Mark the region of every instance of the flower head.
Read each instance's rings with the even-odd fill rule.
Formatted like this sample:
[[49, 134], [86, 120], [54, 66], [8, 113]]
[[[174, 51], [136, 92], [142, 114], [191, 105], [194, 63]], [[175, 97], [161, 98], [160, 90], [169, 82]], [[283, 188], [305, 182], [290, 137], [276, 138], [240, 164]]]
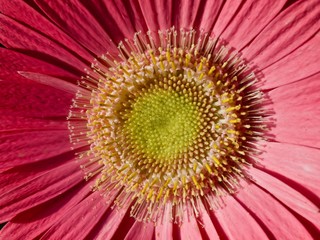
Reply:
[[1, 98], [2, 154], [0, 171], [1, 205], [0, 222], [8, 222], [0, 234], [3, 238], [84, 239], [291, 239], [311, 239], [319, 233], [319, 133], [319, 13], [319, 2], [315, 0], [288, 3], [284, 1], [217, 1], [130, 1], [126, 2], [100, 1], [89, 3], [74, 1], [51, 1], [3, 2], [1, 6], [1, 63]]

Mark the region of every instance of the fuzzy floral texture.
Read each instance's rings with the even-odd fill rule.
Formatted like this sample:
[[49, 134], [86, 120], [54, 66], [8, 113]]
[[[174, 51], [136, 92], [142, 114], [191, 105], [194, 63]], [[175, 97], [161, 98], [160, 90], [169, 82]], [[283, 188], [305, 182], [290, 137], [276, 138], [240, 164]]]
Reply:
[[[0, 239], [200, 239], [319, 239], [320, 219], [319, 209], [320, 183], [320, 65], [320, 0], [285, 1], [251, 0], [198, 0], [118, 1], [36, 0], [32, 1], [0, 0], [0, 42], [3, 46], [0, 50], [0, 153], [0, 223], [6, 223], [0, 233]], [[246, 155], [244, 159], [251, 163], [245, 167], [246, 177], [240, 177], [235, 192], [223, 194], [218, 208], [210, 209], [205, 195], [196, 196], [197, 208], [187, 203], [187, 209], [182, 210], [183, 220], [176, 224], [172, 218], [170, 198], [164, 202], [162, 218], [155, 221], [140, 221], [130, 215], [130, 209], [134, 204], [135, 199], [123, 204], [114, 204], [114, 200], [121, 191], [117, 188], [98, 188], [97, 181], [103, 182], [109, 176], [96, 172], [90, 179], [80, 167], [79, 153], [87, 151], [89, 143], [75, 146], [70, 140], [71, 130], [67, 120], [72, 102], [81, 88], [77, 83], [83, 77], [87, 76], [92, 62], [104, 54], [118, 55], [118, 43], [127, 39], [134, 39], [135, 33], [170, 29], [172, 28], [201, 31], [224, 40], [226, 44], [239, 53], [241, 57], [256, 74], [256, 87], [269, 100], [261, 106], [270, 111], [265, 120], [271, 126], [252, 143], [260, 149], [253, 162]], [[173, 106], [180, 110], [182, 105], [193, 109], [189, 103], [183, 102]], [[196, 190], [203, 189], [197, 182], [198, 176], [193, 176]], [[139, 101], [145, 104], [156, 100], [147, 97]], [[194, 110], [188, 110], [184, 116], [192, 115]], [[152, 153], [156, 147], [152, 145], [149, 149]], [[195, 126], [190, 136], [199, 129]], [[142, 202], [147, 201], [140, 192]], [[139, 117], [130, 122], [140, 122]], [[157, 95], [166, 97], [168, 93]], [[135, 126], [126, 128], [136, 130]], [[196, 118], [190, 120], [193, 124]]]

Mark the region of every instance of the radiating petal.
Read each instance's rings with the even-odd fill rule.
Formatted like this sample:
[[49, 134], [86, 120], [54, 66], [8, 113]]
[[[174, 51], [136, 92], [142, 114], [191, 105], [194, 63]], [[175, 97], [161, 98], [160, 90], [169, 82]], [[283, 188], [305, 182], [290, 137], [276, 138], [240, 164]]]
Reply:
[[264, 152], [259, 156], [262, 160], [260, 162], [264, 169], [266, 169], [285, 177], [299, 184], [303, 187], [306, 188], [317, 196], [320, 197], [320, 174], [319, 176], [320, 168], [319, 161], [320, 151], [319, 149], [306, 147], [283, 143], [271, 142], [267, 142], [262, 150]]
[[4, 239], [23, 239], [27, 236], [31, 239], [35, 238], [47, 230], [51, 226], [57, 222], [60, 218], [67, 214], [68, 210], [77, 205], [84, 198], [89, 194], [90, 194], [91, 190], [89, 186], [93, 182], [86, 182], [84, 181], [64, 193], [42, 204], [36, 206], [26, 211], [19, 214], [10, 221], [1, 232], [1, 236]]
[[11, 81], [15, 80], [20, 81], [25, 81], [25, 78], [20, 75], [17, 71], [25, 71], [36, 72], [52, 76], [59, 77], [70, 79], [74, 79], [75, 82], [79, 77], [79, 76], [66, 68], [61, 67], [54, 64], [49, 63], [44, 60], [40, 60], [30, 56], [25, 55], [15, 51], [4, 48], [0, 48], [0, 65], [1, 63], [0, 79], [4, 81]]
[[89, 62], [91, 62], [93, 58], [91, 54], [82, 47], [66, 34], [53, 24], [40, 13], [38, 12], [24, 1], [12, 0], [11, 1], [1, 0], [0, 3], [0, 12], [25, 24], [28, 24], [31, 28], [35, 29], [45, 35], [53, 41], [58, 43], [63, 44], [65, 49], [73, 50], [73, 55], [81, 57]]
[[320, 98], [320, 74], [316, 75], [300, 81], [280, 87], [269, 92], [268, 95], [272, 103], [271, 107], [274, 112], [272, 116], [274, 119], [274, 127], [271, 126], [270, 133], [276, 141], [320, 148], [320, 131], [319, 127], [320, 117], [320, 104], [319, 106]]
[[248, 1], [227, 1], [223, 7], [221, 11], [217, 21], [214, 27], [214, 33], [219, 36], [221, 35], [221, 38], [227, 41], [229, 45], [239, 50], [246, 46], [251, 40], [255, 38], [258, 34], [279, 12], [284, 5], [286, 1], [284, 0], [273, 1], [257, 0], [250, 0]]
[[117, 50], [115, 44], [110, 41], [110, 37], [108, 35], [99, 24], [95, 19], [91, 13], [78, 1], [71, 0], [66, 2], [62, 1], [46, 1], [38, 0], [37, 3], [44, 12], [61, 28], [69, 35], [78, 41], [91, 51], [96, 55], [99, 56], [107, 52], [113, 52]]
[[[320, 5], [318, 0], [307, 0], [309, 1], [300, 0], [295, 3], [282, 12], [265, 28], [243, 53], [247, 60], [257, 65], [262, 69], [279, 60], [294, 50], [305, 42], [311, 37], [319, 31], [320, 25]], [[279, 1], [271, 1], [275, 3]], [[266, 9], [268, 12], [270, 9]]]
[[36, 131], [21, 133], [16, 133], [0, 137], [1, 141], [0, 142], [0, 152], [1, 156], [0, 160], [1, 166], [0, 168], [10, 168], [16, 166], [22, 165], [28, 163], [42, 161], [40, 160], [51, 158], [58, 155], [69, 152], [71, 148], [70, 140], [69, 139], [68, 130], [58, 131], [60, 130], [52, 131]]
[[304, 196], [300, 193], [283, 182], [272, 176], [262, 171], [255, 168], [251, 168], [247, 170], [252, 176], [257, 184], [268, 191], [270, 193], [276, 198], [278, 199], [288, 207], [308, 220], [314, 224], [320, 229], [320, 220], [319, 222], [320, 216], [319, 209], [310, 201]]
[[[309, 233], [305, 228], [302, 223], [281, 204], [269, 194], [265, 192], [258, 187], [253, 184], [248, 185], [246, 184], [244, 188], [240, 190], [236, 197], [238, 199], [252, 212], [252, 214], [256, 215], [270, 231], [276, 239], [288, 240], [297, 239], [312, 239]], [[292, 226], [295, 226], [293, 231]]]
[[78, 164], [74, 161], [70, 161], [60, 167], [56, 168], [44, 175], [40, 176], [29, 183], [25, 183], [25, 184], [11, 191], [1, 194], [0, 203], [1, 210], [0, 215], [0, 221], [2, 222], [7, 221], [19, 213], [42, 203], [55, 197], [71, 188], [80, 182], [83, 178], [83, 174], [80, 169]]
[[320, 48], [318, 47], [320, 44], [320, 34], [317, 34], [307, 41], [301, 46], [280, 60], [272, 64], [268, 67], [262, 70], [263, 75], [265, 80], [261, 88], [266, 89], [270, 89], [281, 86], [306, 78], [315, 74], [319, 73], [319, 62]]
[[169, 240], [173, 240], [173, 223], [171, 217], [171, 207], [168, 207], [171, 205], [166, 205], [164, 210], [163, 217], [157, 224], [155, 227], [155, 239], [158, 240], [162, 240], [164, 239]]
[[38, 33], [10, 18], [6, 16], [1, 14], [0, 17], [1, 24], [0, 33], [0, 43], [1, 43], [8, 48], [12, 48], [21, 49], [28, 53], [32, 52], [34, 56], [37, 56], [37, 58], [46, 59], [50, 62], [54, 62], [61, 67], [65, 66], [72, 70], [76, 72], [81, 72], [88, 65], [82, 61], [78, 58], [73, 55], [61, 46], [61, 44], [57, 43]]
[[221, 209], [215, 210], [214, 214], [226, 235], [230, 240], [234, 240], [259, 239], [259, 240], [268, 239], [268, 237], [264, 231], [250, 214], [231, 196], [224, 197], [224, 202], [225, 206]]
[[81, 202], [77, 205], [72, 208], [68, 211], [66, 211], [65, 215], [56, 222], [45, 234], [41, 239], [84, 239], [90, 232], [92, 230], [109, 207], [105, 202], [99, 191], [96, 191], [88, 196]]
[[136, 221], [135, 222], [128, 233], [125, 238], [125, 240], [140, 239], [149, 240], [153, 239], [154, 231], [155, 228], [154, 223], [150, 222], [151, 223], [147, 223]]
[[186, 209], [183, 209], [183, 220], [180, 227], [180, 238], [183, 239], [189, 240], [198, 239], [202, 239], [201, 233], [194, 214], [191, 205], [187, 205]]

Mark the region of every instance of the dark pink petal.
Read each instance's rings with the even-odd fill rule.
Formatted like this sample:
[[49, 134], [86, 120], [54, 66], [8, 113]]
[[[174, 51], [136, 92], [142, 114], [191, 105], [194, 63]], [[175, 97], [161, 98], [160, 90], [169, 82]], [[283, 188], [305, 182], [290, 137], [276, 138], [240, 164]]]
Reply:
[[[65, 215], [56, 222], [45, 234], [42, 238], [43, 239], [84, 239], [87, 234], [92, 230], [99, 221], [109, 207], [109, 204], [107, 204], [99, 191], [96, 191], [90, 195], [80, 203], [65, 213]], [[114, 196], [114, 193], [110, 193], [110, 195]]]
[[51, 131], [48, 130], [44, 131], [36, 131], [21, 133], [15, 133], [10, 135], [0, 136], [0, 155], [1, 153], [0, 164], [1, 164], [0, 168], [10, 168], [16, 166], [22, 165], [27, 163], [36, 162], [62, 154], [70, 151], [71, 145], [69, 138], [69, 134], [68, 130], [53, 130]]
[[31, 80], [38, 83], [55, 88], [62, 91], [75, 95], [78, 92], [76, 91], [83, 90], [81, 91], [85, 90], [79, 87], [79, 86], [74, 84], [55, 77], [50, 76], [39, 73], [21, 71], [17, 72], [22, 76]]
[[257, 36], [262, 29], [276, 16], [284, 5], [286, 1], [284, 0], [271, 1], [259, 0], [251, 0], [247, 1], [227, 1], [223, 7], [221, 11], [218, 19], [214, 27], [213, 31], [217, 36], [221, 35], [221, 38], [227, 41], [230, 45], [238, 50], [240, 50], [248, 44], [253, 38]]
[[209, 215], [202, 202], [203, 201], [198, 201], [198, 205], [200, 212], [200, 218], [202, 221], [203, 227], [206, 233], [210, 240], [211, 239], [219, 239], [219, 236], [211, 219]]
[[273, 117], [275, 126], [270, 128], [270, 132], [276, 141], [314, 147], [320, 147], [320, 130], [319, 126], [320, 118], [320, 81], [319, 74], [303, 80], [280, 87], [269, 92], [268, 94], [272, 103], [272, 109], [274, 113]]
[[[318, 0], [300, 0], [286, 9], [286, 10], [279, 14], [258, 36], [243, 53], [247, 59], [257, 65], [262, 69], [279, 60], [294, 50], [301, 45], [316, 33], [317, 33], [320, 27], [320, 5]], [[277, 1], [264, 1], [267, 2], [279, 2]], [[271, 11], [268, 7], [265, 11]]]
[[[78, 41], [96, 55], [99, 56], [107, 52], [112, 52], [116, 51], [116, 46], [110, 40], [110, 38], [103, 28], [99, 24], [90, 12], [78, 1], [73, 0], [65, 2], [63, 1], [44, 1], [40, 0], [36, 1], [40, 8], [62, 29], [70, 36]], [[120, 32], [114, 32], [112, 34], [116, 35]]]
[[68, 210], [75, 206], [84, 198], [89, 194], [90, 194], [91, 190], [89, 186], [93, 182], [86, 182], [83, 180], [82, 182], [64, 193], [44, 203], [34, 207], [26, 211], [19, 214], [10, 221], [1, 232], [0, 237], [3, 239], [24, 239], [26, 235], [30, 239], [34, 239], [39, 235], [44, 232], [51, 226], [57, 222], [60, 218], [67, 214]]
[[86, 50], [58, 28], [41, 14], [31, 7], [24, 1], [12, 0], [11, 1], [1, 0], [0, 3], [0, 12], [10, 17], [30, 26], [31, 28], [35, 29], [48, 37], [52, 40], [56, 42], [64, 45], [64, 47], [73, 51], [74, 55], [78, 55], [89, 62], [91, 62], [93, 57]]
[[156, 1], [140, 1], [140, 6], [145, 19], [145, 21], [149, 30], [157, 32], [159, 30], [164, 30], [168, 29], [173, 26], [171, 22], [171, 21], [173, 14], [172, 9], [172, 5], [174, 1], [170, 0], [169, 1], [163, 0], [160, 0]]
[[[29, 182], [38, 177], [51, 171], [51, 170], [64, 164], [69, 160], [74, 158], [74, 153], [67, 149], [65, 153], [60, 153], [61, 151], [59, 148], [53, 149], [57, 152], [51, 152], [52, 157], [47, 158], [43, 159], [37, 161], [37, 155], [34, 156], [35, 160], [31, 158], [31, 163], [25, 164], [18, 162], [17, 166], [7, 165], [9, 167], [13, 167], [1, 173], [0, 178], [0, 183], [1, 193], [0, 195], [6, 192], [12, 191], [17, 188]], [[43, 148], [41, 148], [44, 153], [46, 150], [45, 143]], [[36, 154], [30, 151], [29, 155]], [[18, 154], [15, 157], [19, 159]], [[10, 162], [10, 159], [5, 159], [9, 162]], [[43, 154], [41, 151], [40, 155], [42, 154]], [[63, 145], [60, 146], [63, 147]]]
[[7, 115], [4, 115], [0, 116], [0, 132], [1, 136], [5, 136], [5, 134], [8, 134], [25, 132], [49, 130], [66, 130], [67, 125], [58, 120], [36, 119], [31, 117], [13, 116]]
[[129, 205], [125, 206], [123, 206], [120, 208], [110, 209], [109, 207], [108, 211], [110, 211], [109, 214], [106, 214], [100, 224], [99, 229], [97, 229], [93, 234], [92, 232], [93, 237], [92, 238], [96, 240], [107, 240], [111, 239], [118, 228], [120, 224], [123, 220], [125, 216], [125, 214], [128, 210], [129, 209]]
[[1, 194], [0, 203], [1, 212], [0, 213], [0, 221], [3, 222], [9, 220], [16, 215], [24, 211], [42, 203], [49, 200], [66, 191], [74, 186], [80, 182], [83, 178], [83, 174], [77, 162], [75, 161], [70, 161], [60, 167], [56, 168], [44, 175], [40, 176], [32, 181], [16, 188], [14, 190]]
[[263, 222], [273, 235], [274, 235], [275, 239], [287, 240], [298, 239], [312, 239], [309, 233], [302, 224], [298, 221], [296, 217], [291, 213], [281, 204], [269, 194], [265, 192], [258, 187], [253, 184], [245, 185], [243, 189], [242, 188], [236, 196], [237, 200], [238, 199], [255, 215]]
[[6, 81], [11, 81], [14, 79], [21, 81], [25, 81], [25, 78], [19, 75], [18, 71], [25, 71], [36, 72], [52, 76], [73, 79], [75, 81], [81, 76], [70, 72], [62, 67], [56, 66], [55, 64], [51, 64], [47, 62], [19, 53], [15, 51], [4, 48], [0, 48], [0, 65], [1, 63], [0, 79]]
[[172, 12], [173, 12], [172, 19], [172, 25], [176, 27], [178, 29], [182, 28], [185, 29], [191, 29], [194, 25], [197, 16], [198, 10], [201, 4], [201, 0], [191, 0], [189, 1], [179, 0], [177, 1], [173, 1], [173, 5]]
[[180, 227], [180, 238], [183, 239], [202, 239], [201, 233], [195, 216], [193, 212], [193, 209], [190, 203], [189, 205], [187, 205], [186, 209], [183, 209], [183, 220]]
[[[65, 121], [68, 114], [72, 99], [75, 95], [56, 89], [24, 79], [26, 81], [18, 83], [14, 81], [0, 81], [0, 111], [1, 115], [9, 115], [19, 117], [30, 117], [55, 120], [59, 118]], [[61, 120], [61, 125], [66, 124]]]
[[[97, 1], [94, 5], [96, 10], [99, 11], [98, 8], [102, 10], [101, 15], [102, 16], [99, 20], [101, 24], [112, 39], [116, 43], [123, 40], [125, 38], [132, 39], [135, 32], [142, 31], [146, 32], [147, 28], [139, 2], [135, 0], [123, 1], [111, 0], [104, 0], [101, 4], [103, 7]], [[115, 32], [119, 32], [119, 34], [112, 34]], [[92, 4], [91, 2], [88, 4]]]
[[285, 57], [266, 68], [262, 70], [265, 80], [261, 88], [268, 89], [281, 86], [311, 76], [320, 71], [319, 66], [319, 62], [320, 48], [317, 46], [320, 46], [320, 34], [316, 34], [316, 35], [307, 41], [301, 46]]
[[[77, 57], [73, 55], [65, 49], [59, 44], [53, 41], [33, 30], [2, 14], [0, 16], [1, 25], [0, 32], [0, 42], [8, 48], [14, 48], [24, 50], [24, 52], [28, 52], [33, 51], [33, 54], [44, 59], [48, 59], [48, 61], [52, 61], [52, 57], [56, 59], [55, 61], [59, 60], [61, 61], [58, 66], [63, 66], [65, 65], [73, 68], [78, 71], [82, 71], [87, 65]], [[45, 53], [48, 56], [44, 56]]]
[[169, 240], [173, 240], [173, 223], [171, 217], [171, 208], [167, 207], [170, 205], [166, 205], [166, 208], [164, 209], [163, 218], [159, 221], [155, 227], [155, 239], [158, 240], [162, 240], [164, 239]]
[[206, 1], [201, 1], [201, 4], [197, 14], [197, 17], [193, 25], [193, 28], [198, 31], [211, 32], [223, 5], [223, 0], [213, 0], [215, 1], [209, 0], [204, 0]]
[[285, 205], [311, 222], [320, 229], [320, 223], [319, 219], [320, 217], [319, 213], [319, 209], [310, 201], [304, 196], [300, 193], [283, 182], [272, 176], [262, 171], [255, 168], [250, 168], [248, 171], [251, 175], [256, 183], [257, 184], [266, 190]]
[[272, 142], [266, 142], [266, 146], [263, 148], [263, 152], [260, 156], [262, 160], [260, 162], [263, 167], [264, 168], [287, 178], [299, 184], [303, 187], [309, 190], [317, 196], [320, 196], [320, 168], [319, 159], [320, 153], [319, 149], [300, 146], [282, 143]]
[[146, 240], [150, 240], [153, 239], [154, 231], [155, 228], [154, 223], [150, 222], [151, 223], [147, 223], [135, 221], [135, 222], [129, 231], [125, 238], [125, 240], [142, 239]]
[[267, 240], [268, 238], [266, 234], [256, 221], [232, 196], [226, 196], [224, 199], [225, 206], [221, 209], [216, 210], [214, 213], [218, 221], [227, 237], [231, 240], [237, 240], [244, 239], [242, 240], [251, 239], [257, 239], [261, 240], [265, 239]]

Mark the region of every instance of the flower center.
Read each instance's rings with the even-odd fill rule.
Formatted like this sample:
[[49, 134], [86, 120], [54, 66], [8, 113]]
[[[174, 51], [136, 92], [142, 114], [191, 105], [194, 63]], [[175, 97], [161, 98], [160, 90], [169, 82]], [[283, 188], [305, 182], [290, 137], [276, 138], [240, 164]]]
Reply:
[[255, 149], [254, 145], [263, 128], [262, 119], [263, 111], [257, 107], [262, 93], [252, 88], [254, 76], [236, 54], [232, 52], [217, 40], [203, 33], [197, 33], [193, 30], [189, 31], [171, 29], [154, 34], [150, 32], [146, 35], [137, 33], [133, 39], [119, 44], [119, 56], [104, 55], [92, 65], [92, 70], [80, 84], [85, 89], [78, 94], [70, 114], [70, 125], [72, 142], [76, 145], [87, 141], [91, 148], [85, 152], [88, 157], [79, 153], [79, 159], [84, 162], [83, 166], [87, 171], [87, 177], [97, 175], [96, 188], [119, 192], [115, 202], [119, 207], [128, 202], [132, 205], [131, 213], [137, 220], [156, 221], [162, 214], [165, 208], [169, 206], [176, 221], [181, 221], [183, 205], [191, 204], [196, 208], [194, 203], [200, 199], [204, 199], [209, 207], [213, 209], [218, 195], [222, 193], [233, 193], [237, 187], [237, 178], [245, 176], [243, 165], [248, 163]]
[[199, 131], [198, 123], [200, 119], [200, 114], [196, 106], [188, 96], [181, 95], [177, 92], [172, 90], [158, 89], [151, 89], [139, 97], [133, 105], [131, 111], [124, 113], [123, 119], [125, 122], [122, 130], [127, 134], [127, 141], [133, 148], [138, 150], [148, 158], [169, 161], [178, 157], [178, 155], [187, 151], [189, 147], [193, 145]]

